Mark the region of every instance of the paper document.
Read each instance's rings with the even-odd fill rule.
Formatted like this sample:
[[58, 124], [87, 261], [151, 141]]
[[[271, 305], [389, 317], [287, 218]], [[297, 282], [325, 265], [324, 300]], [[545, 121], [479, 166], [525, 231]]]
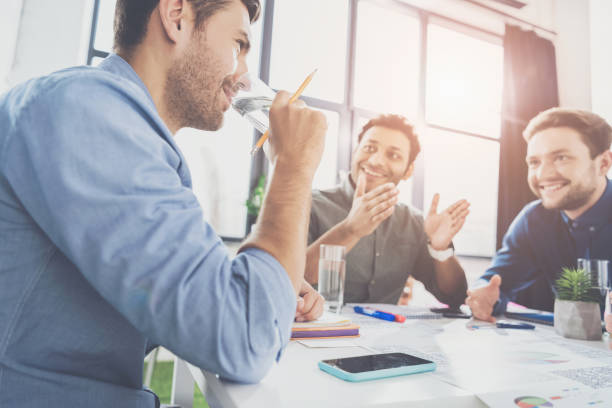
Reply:
[[294, 322], [292, 326], [294, 328], [302, 328], [325, 327], [330, 327], [347, 326], [351, 324], [351, 319], [345, 316], [325, 311], [321, 317], [313, 321], [305, 322]]

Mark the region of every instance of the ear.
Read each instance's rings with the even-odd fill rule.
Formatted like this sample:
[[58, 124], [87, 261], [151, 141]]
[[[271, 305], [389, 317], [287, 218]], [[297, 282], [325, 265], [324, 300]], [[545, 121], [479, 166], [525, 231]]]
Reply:
[[412, 174], [414, 170], [414, 162], [408, 166], [408, 167], [405, 173], [402, 177], [401, 179], [403, 180], [407, 180]]
[[160, 0], [158, 5], [161, 24], [166, 35], [169, 40], [174, 43], [177, 43], [181, 37], [183, 33], [187, 31], [185, 15], [186, 10], [185, 9], [186, 2], [182, 0]]
[[599, 166], [601, 174], [604, 175], [608, 174], [609, 171], [612, 166], [612, 151], [608, 150], [600, 154], [600, 162]]

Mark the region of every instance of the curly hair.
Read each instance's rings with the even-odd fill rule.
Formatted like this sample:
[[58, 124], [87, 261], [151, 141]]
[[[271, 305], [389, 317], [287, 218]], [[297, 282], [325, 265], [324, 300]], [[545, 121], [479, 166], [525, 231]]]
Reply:
[[370, 120], [364, 125], [358, 136], [358, 143], [361, 141], [365, 133], [371, 128], [377, 126], [398, 130], [405, 134], [410, 142], [410, 149], [408, 165], [412, 164], [421, 150], [421, 147], [416, 133], [415, 133], [413, 125], [408, 122], [406, 118], [400, 115], [392, 114], [387, 114], [385, 115], [381, 115]]

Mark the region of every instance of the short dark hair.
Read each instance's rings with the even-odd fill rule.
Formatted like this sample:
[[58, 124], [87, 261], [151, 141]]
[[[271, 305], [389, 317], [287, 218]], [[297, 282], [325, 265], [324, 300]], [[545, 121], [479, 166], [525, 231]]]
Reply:
[[544, 130], [555, 127], [568, 127], [573, 129], [579, 133], [583, 141], [590, 151], [591, 158], [595, 158], [602, 153], [610, 149], [612, 142], [612, 127], [601, 117], [594, 113], [587, 111], [575, 109], [559, 108], [552, 108], [539, 113], [528, 124], [523, 133], [524, 140], [528, 141], [537, 133]]
[[[129, 51], [139, 44], [145, 36], [148, 23], [153, 10], [158, 6], [160, 0], [117, 0], [116, 4], [114, 22], [114, 49], [117, 50]], [[227, 6], [233, 0], [187, 0], [193, 7], [195, 14], [195, 22], [196, 28], [200, 29], [205, 21], [217, 11]], [[252, 23], [258, 19], [261, 9], [260, 0], [241, 0], [248, 10], [250, 21]]]
[[387, 114], [385, 115], [381, 115], [370, 120], [364, 125], [358, 136], [358, 143], [360, 142], [367, 131], [373, 127], [378, 126], [398, 130], [405, 134], [410, 142], [410, 149], [408, 165], [412, 164], [421, 150], [421, 147], [416, 133], [415, 133], [413, 125], [408, 122], [406, 118], [400, 115], [392, 114]]

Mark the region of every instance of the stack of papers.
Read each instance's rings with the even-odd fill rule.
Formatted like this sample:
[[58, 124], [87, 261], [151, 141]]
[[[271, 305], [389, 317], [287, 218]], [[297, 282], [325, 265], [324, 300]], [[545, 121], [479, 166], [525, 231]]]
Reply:
[[359, 336], [359, 326], [352, 323], [350, 319], [344, 316], [325, 312], [319, 319], [309, 322], [295, 322], [292, 327], [292, 332], [291, 339], [295, 340], [319, 338], [346, 337], [355, 337]]

